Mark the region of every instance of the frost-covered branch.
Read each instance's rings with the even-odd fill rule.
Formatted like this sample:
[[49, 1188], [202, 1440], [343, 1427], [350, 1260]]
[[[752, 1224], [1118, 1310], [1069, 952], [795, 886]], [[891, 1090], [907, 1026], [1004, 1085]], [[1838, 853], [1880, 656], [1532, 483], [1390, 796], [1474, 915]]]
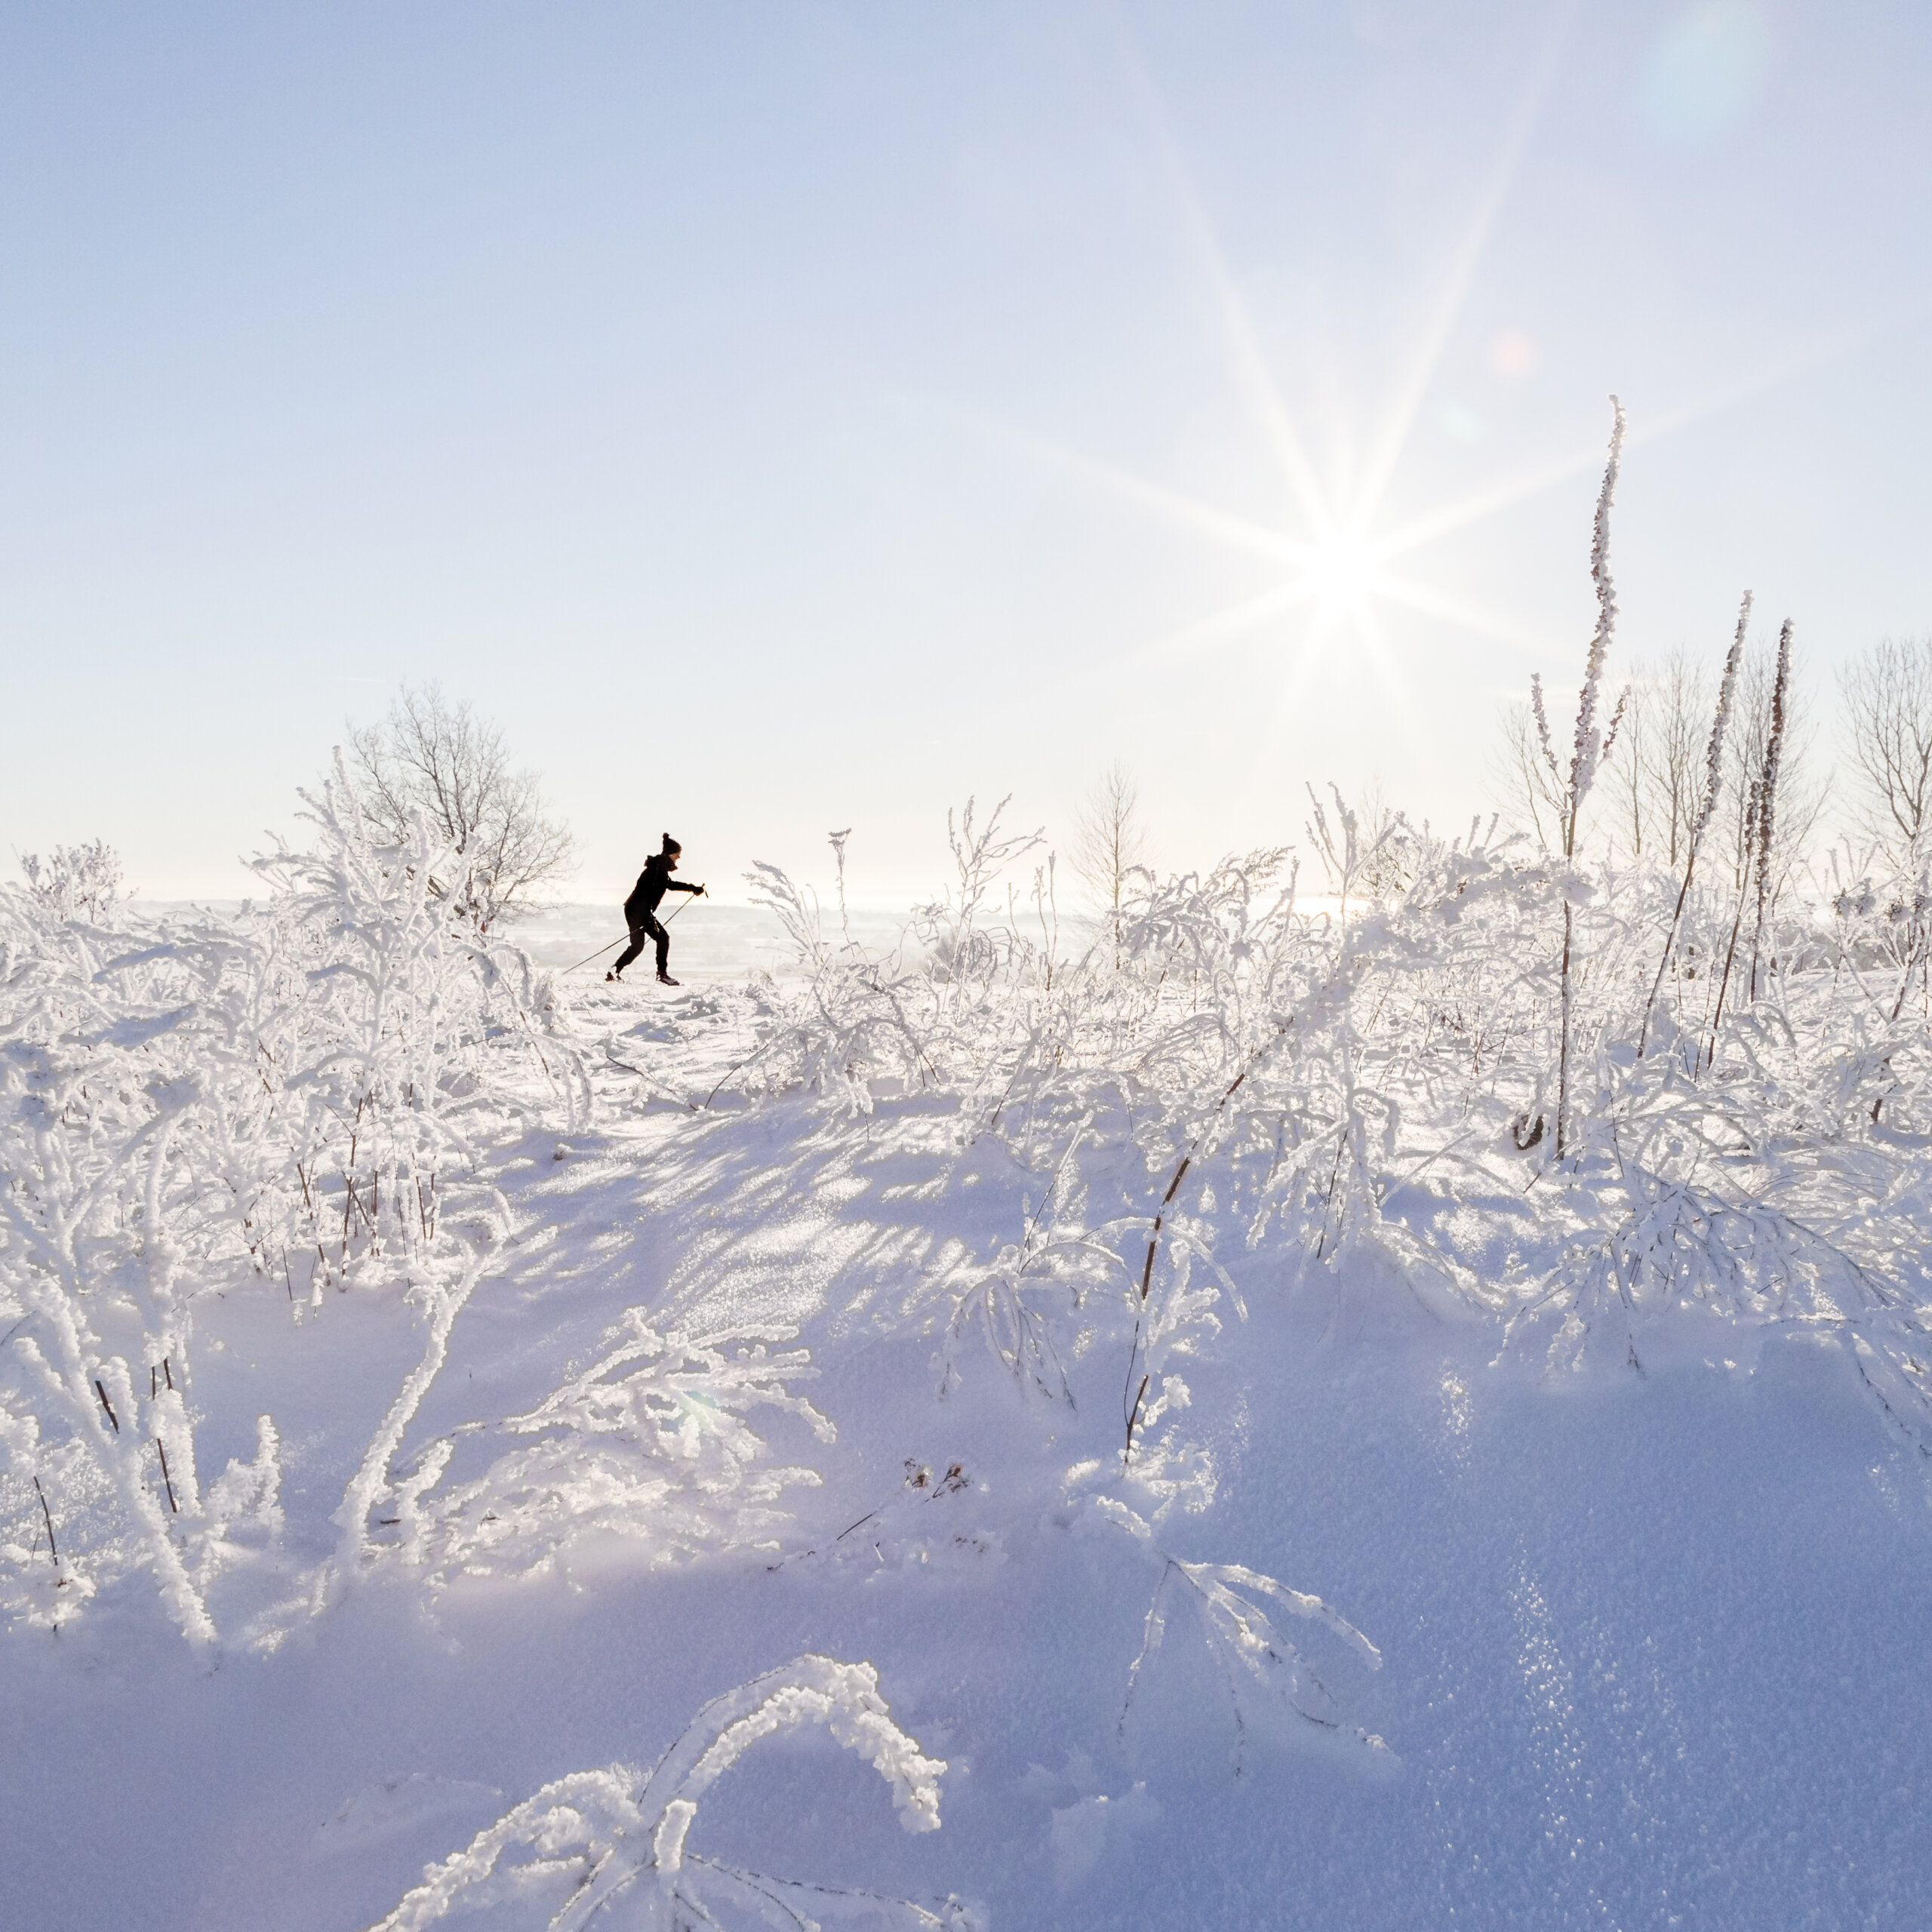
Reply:
[[647, 1777], [623, 1764], [575, 1774], [544, 1786], [438, 1866], [369, 1932], [418, 1932], [454, 1912], [482, 1909], [513, 1896], [541, 1899], [551, 1907], [550, 1932], [576, 1932], [621, 1898], [626, 1924], [663, 1932], [715, 1922], [714, 1905], [776, 1906], [801, 1927], [814, 1923], [792, 1900], [893, 1926], [971, 1932], [975, 1920], [955, 1899], [928, 1909], [908, 1900], [777, 1879], [700, 1856], [689, 1843], [702, 1798], [718, 1778], [760, 1741], [811, 1724], [823, 1725], [836, 1742], [873, 1767], [888, 1786], [905, 1829], [915, 1832], [939, 1829], [938, 1785], [947, 1765], [921, 1752], [915, 1741], [893, 1721], [872, 1665], [808, 1654], [708, 1703]]

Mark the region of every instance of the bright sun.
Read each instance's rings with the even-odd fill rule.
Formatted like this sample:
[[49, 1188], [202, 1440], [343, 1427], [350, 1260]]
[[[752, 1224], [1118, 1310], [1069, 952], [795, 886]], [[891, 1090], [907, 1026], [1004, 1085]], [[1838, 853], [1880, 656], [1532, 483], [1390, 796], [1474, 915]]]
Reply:
[[1301, 576], [1318, 611], [1352, 609], [1363, 603], [1377, 587], [1377, 558], [1374, 548], [1358, 531], [1334, 531], [1310, 548]]
[[[1549, 657], [1552, 641], [1428, 580], [1421, 552], [1452, 534], [1600, 464], [1600, 442], [1395, 522], [1386, 516], [1387, 499], [1447, 346], [1461, 318], [1486, 241], [1516, 171], [1562, 42], [1561, 26], [1554, 27], [1503, 131], [1487, 181], [1460, 236], [1447, 251], [1447, 272], [1405, 367], [1397, 371], [1377, 432], [1361, 444], [1367, 460], [1349, 466], [1347, 486], [1322, 475], [1275, 375], [1254, 317], [1192, 192], [1163, 111], [1144, 76], [1141, 90], [1208, 300], [1223, 325], [1229, 372], [1254, 430], [1269, 450], [1291, 501], [1272, 521], [1247, 516], [1007, 426], [976, 421], [1030, 454], [1117, 494], [1175, 528], [1243, 552], [1266, 567], [1263, 588], [1128, 652], [1137, 660], [1189, 655], [1297, 617], [1276, 709], [1279, 717], [1321, 666], [1340, 660], [1370, 675], [1389, 700], [1406, 702], [1406, 685], [1380, 618], [1392, 607], [1539, 657]], [[1789, 377], [1805, 364], [1792, 363], [1754, 376], [1675, 414], [1651, 432], [1677, 426]]]
[[1478, 636], [1545, 655], [1549, 642], [1417, 576], [1412, 554], [1571, 474], [1586, 472], [1599, 458], [1595, 447], [1529, 475], [1443, 504], [1392, 528], [1384, 515], [1389, 491], [1469, 292], [1485, 242], [1518, 167], [1561, 38], [1554, 32], [1506, 125], [1487, 184], [1448, 258], [1447, 275], [1405, 368], [1398, 371], [1382, 422], [1344, 489], [1321, 474], [1276, 377], [1254, 318], [1193, 193], [1152, 87], [1143, 89], [1177, 206], [1225, 336], [1230, 375], [1287, 488], [1292, 509], [1277, 521], [1247, 517], [1029, 435], [1012, 437], [1034, 454], [1128, 498], [1170, 523], [1266, 561], [1272, 580], [1257, 592], [1132, 651], [1134, 658], [1164, 657], [1214, 647], [1298, 613], [1300, 636], [1287, 660], [1280, 703], [1284, 708], [1306, 679], [1340, 646], [1394, 699], [1404, 697], [1404, 682], [1380, 620], [1383, 611], [1395, 606]]

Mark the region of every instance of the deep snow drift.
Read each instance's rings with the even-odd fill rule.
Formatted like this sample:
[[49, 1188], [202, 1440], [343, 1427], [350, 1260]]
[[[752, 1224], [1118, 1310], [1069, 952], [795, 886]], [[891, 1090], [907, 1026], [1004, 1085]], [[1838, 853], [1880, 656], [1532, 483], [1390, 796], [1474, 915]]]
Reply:
[[[5, 1091], [4, 1824], [10, 1917], [22, 1923], [207, 1928], [798, 1924], [1878, 1927], [1932, 1922], [1932, 1864], [1919, 1845], [1927, 1746], [1924, 1020], [1894, 982], [1921, 968], [1880, 906], [1768, 934], [1751, 997], [1713, 1014], [1697, 967], [1734, 915], [1721, 896], [1671, 921], [1673, 881], [1599, 878], [1481, 841], [1416, 842], [1399, 884], [1364, 896], [1352, 827], [1337, 835], [1346, 917], [1306, 910], [1278, 854], [1142, 888], [1124, 921], [1083, 949], [1060, 935], [1023, 843], [965, 823], [954, 883], [900, 953], [847, 941], [836, 914], [768, 875], [795, 975], [663, 990], [557, 981], [456, 920], [427, 888], [438, 854], [373, 845], [340, 790], [318, 803], [314, 849], [263, 860], [265, 900], [237, 917], [149, 923], [30, 892], [1, 900]], [[1564, 1159], [1545, 1131], [1561, 1023], [1577, 1040]], [[1565, 1012], [1553, 964], [1571, 924], [1590, 967]]]

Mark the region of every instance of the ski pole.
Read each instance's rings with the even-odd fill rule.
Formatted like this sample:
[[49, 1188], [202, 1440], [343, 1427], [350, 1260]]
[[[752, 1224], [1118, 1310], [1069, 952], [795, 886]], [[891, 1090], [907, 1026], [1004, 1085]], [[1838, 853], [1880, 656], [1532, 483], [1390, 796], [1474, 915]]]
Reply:
[[589, 963], [595, 958], [611, 950], [614, 947], [624, 943], [622, 938], [609, 943], [586, 958], [561, 970], [565, 973], [577, 970], [581, 966]]

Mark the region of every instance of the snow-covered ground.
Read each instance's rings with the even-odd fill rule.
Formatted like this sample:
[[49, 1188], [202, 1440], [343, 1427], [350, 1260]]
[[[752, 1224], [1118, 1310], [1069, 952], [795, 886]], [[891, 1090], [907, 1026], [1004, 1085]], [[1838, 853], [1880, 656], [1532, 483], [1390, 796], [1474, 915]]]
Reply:
[[[52, 1148], [51, 1119], [133, 1171], [152, 1149], [139, 1119], [93, 1115], [57, 1066], [139, 1069], [187, 1023], [180, 986], [142, 994], [168, 1024], [80, 1015], [89, 988], [158, 970], [133, 940], [17, 909], [9, 961], [9, 1347], [35, 1335], [47, 1374], [13, 1371], [7, 1531], [15, 1572], [0, 1780], [8, 1923], [248, 1931], [436, 1923], [425, 1868], [488, 1925], [703, 1924], [843, 1921], [875, 1903], [884, 1922], [1044, 1927], [1907, 1927], [1932, 1924], [1924, 1807], [1932, 1780], [1931, 1510], [1912, 1388], [1922, 1141], [1899, 1123], [1891, 1176], [1820, 1241], [1897, 1294], [1867, 1324], [1820, 1258], [1817, 1189], [1779, 1223], [1789, 1277], [1647, 1287], [1635, 1261], [1592, 1302], [1589, 1228], [1627, 1230], [1581, 1127], [1566, 1171], [1506, 1129], [1531, 1090], [1447, 1091], [1386, 1136], [1345, 1127], [1284, 1195], [1260, 1123], [1310, 1119], [1312, 1083], [1272, 1095], [1237, 1133], [1227, 1099], [1278, 1076], [1286, 1023], [1240, 1008], [1238, 975], [1321, 953], [1291, 1006], [1375, 978], [1321, 921], [1269, 927], [1217, 901], [1226, 956], [1136, 980], [1136, 946], [1180, 928], [1155, 903], [1120, 964], [1101, 955], [1091, 1011], [1138, 1044], [1106, 1078], [1069, 1071], [1088, 1033], [1046, 1030], [1037, 957], [964, 1008], [975, 955], [955, 926], [916, 977], [827, 951], [792, 992], [696, 971], [684, 989], [530, 981], [501, 1017], [507, 965], [484, 974], [472, 1057], [434, 1075], [473, 1156], [441, 1236], [416, 1190], [370, 1210], [327, 1109], [304, 1184], [254, 1195], [266, 1264], [182, 1235], [180, 1284], [155, 1288], [137, 1189], [125, 1250], [45, 1231], [85, 1164]], [[155, 1518], [202, 1586], [211, 1638], [156, 1590], [159, 1548], [58, 1444], [94, 1441], [103, 1469], [131, 1434], [90, 1414], [192, 1343], [192, 1401], [179, 1417], [155, 1383], [153, 1430], [192, 1429], [199, 1482], [260, 1455], [257, 1417], [274, 1417], [280, 1509], [235, 1503], [225, 1555], [190, 1508]], [[346, 1050], [299, 1048], [361, 1014], [326, 949], [375, 931], [448, 1011], [471, 965], [388, 872], [358, 888], [351, 840], [331, 892], [375, 895], [322, 933], [284, 989], [273, 1134]], [[1458, 857], [1459, 879], [1358, 930], [1398, 989], [1442, 968], [1404, 950], [1435, 933], [1551, 903], [1546, 878]], [[549, 1795], [526, 1886], [488, 1896], [477, 1835], [555, 1780], [632, 1767]], [[708, 1703], [745, 1685], [728, 1750], [645, 1777]], [[75, 1485], [45, 1512], [97, 1593], [69, 1615], [29, 1482]], [[872, 1667], [889, 1724], [854, 1676], [759, 1678], [807, 1656]], [[1462, 1134], [1475, 1151], [1439, 1186], [1404, 1151]], [[150, 1104], [186, 1145], [202, 1117], [156, 1073]], [[1350, 1075], [1395, 1091], [1361, 1008]], [[376, 1174], [447, 1176], [451, 1155], [413, 1142]], [[355, 1077], [375, 1093], [395, 1029], [370, 1025]], [[1610, 1033], [1589, 1117], [1616, 1123], [1619, 1069]], [[26, 1001], [31, 947], [82, 961]], [[55, 1333], [66, 1309], [88, 1331], [63, 1384]], [[523, 1055], [485, 1113], [475, 1067]], [[155, 1311], [116, 1341], [112, 1298]]]

